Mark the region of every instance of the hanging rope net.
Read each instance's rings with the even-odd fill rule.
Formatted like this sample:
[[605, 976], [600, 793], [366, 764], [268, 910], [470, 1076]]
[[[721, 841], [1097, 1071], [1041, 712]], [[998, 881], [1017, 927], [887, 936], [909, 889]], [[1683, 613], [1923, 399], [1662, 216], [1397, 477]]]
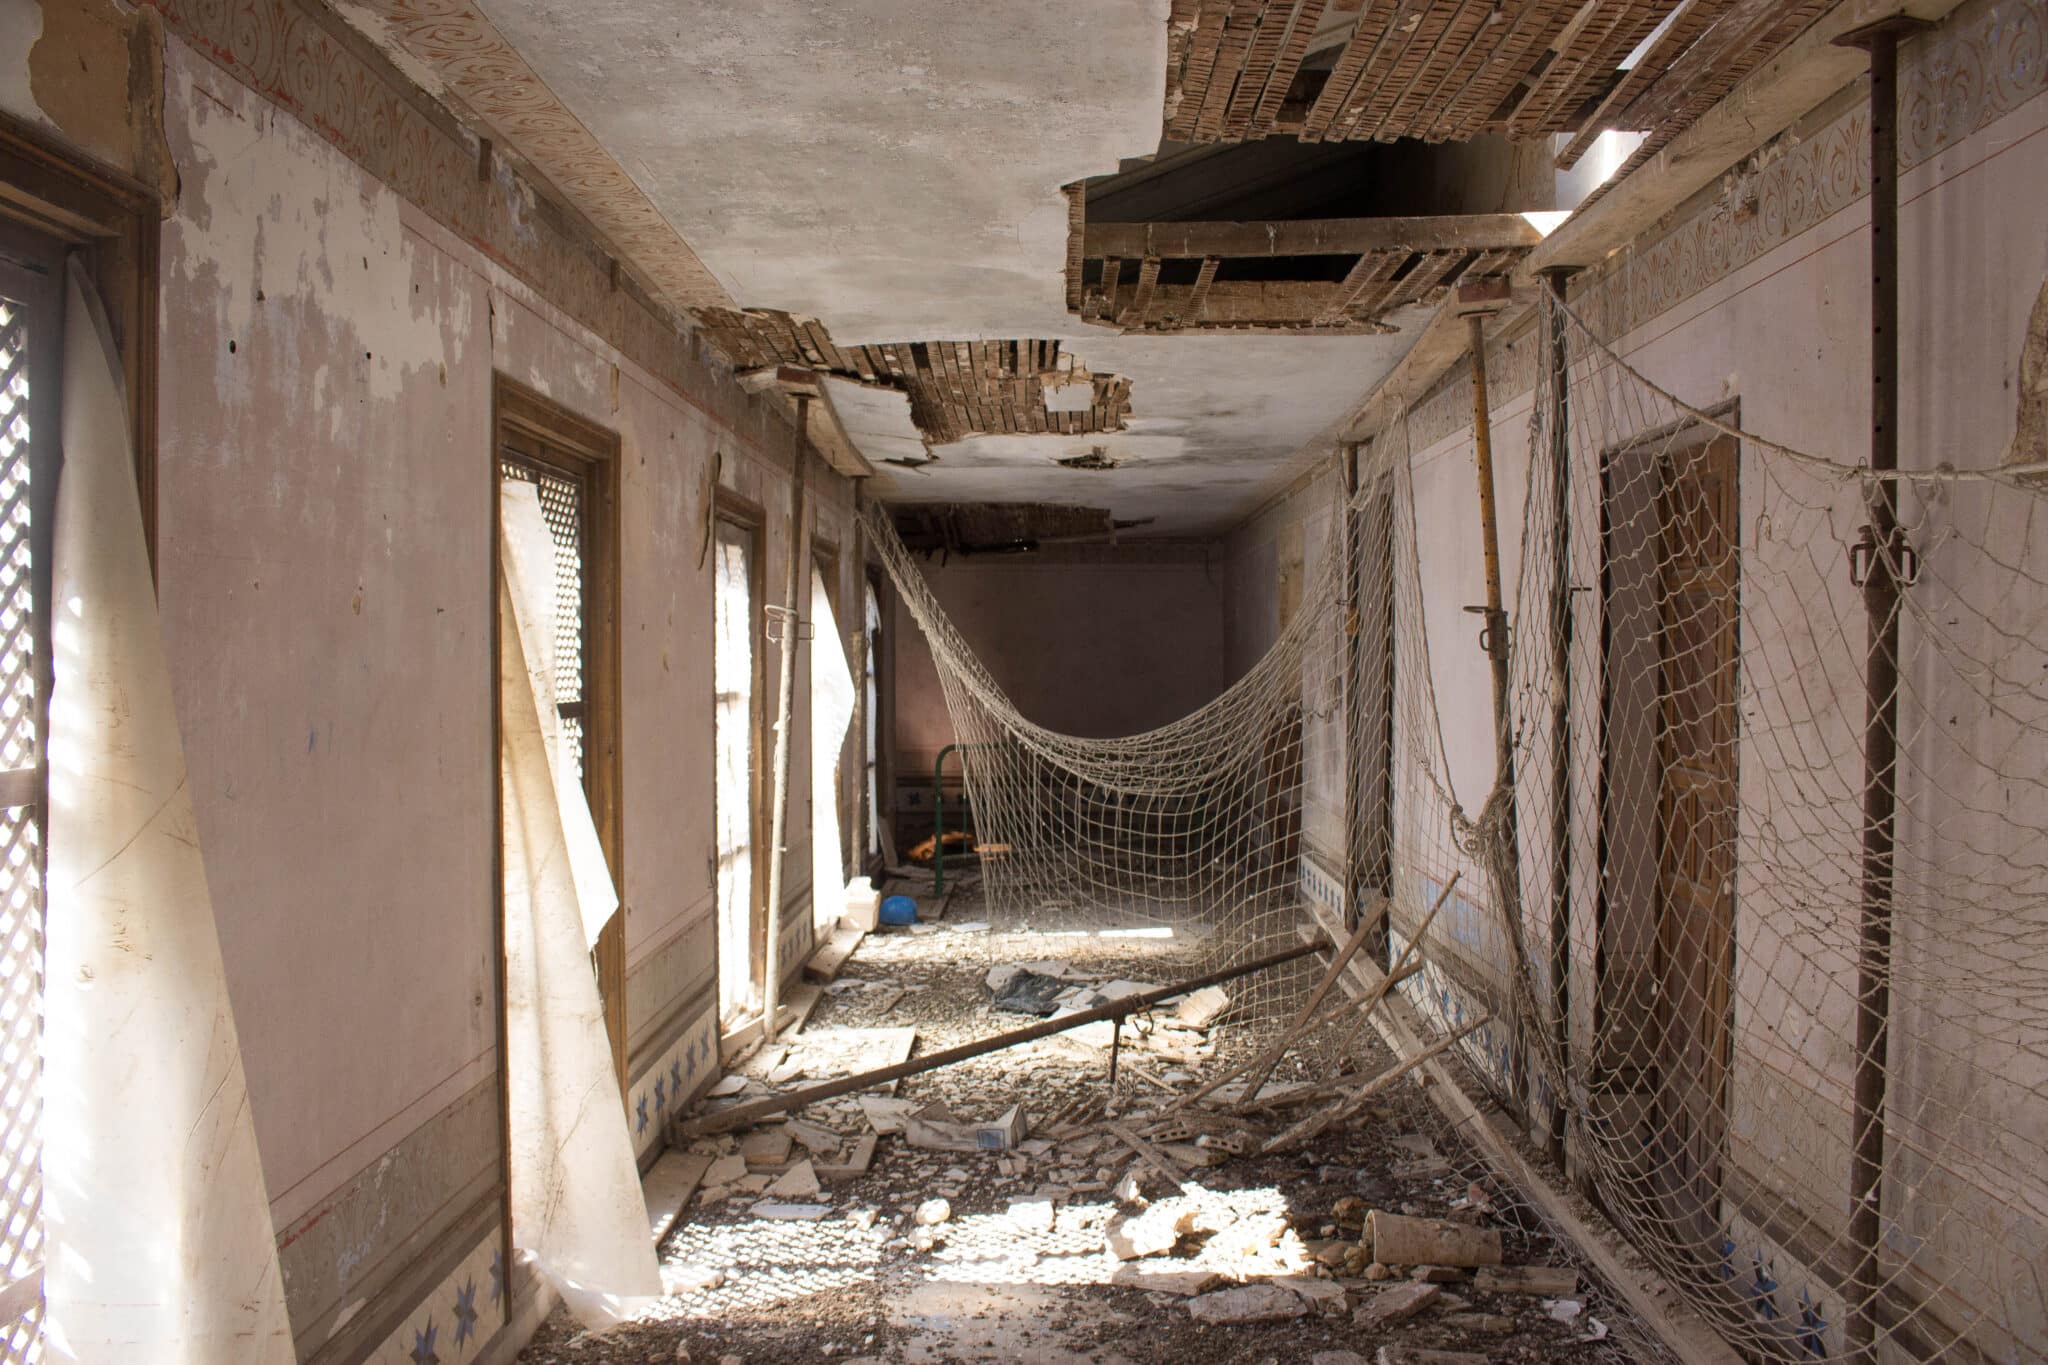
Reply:
[[[1751, 434], [1734, 404], [1701, 411], [1648, 381], [1559, 303], [1547, 299], [1535, 331], [1533, 416], [1526, 430], [1495, 429], [1507, 600], [1504, 640], [1469, 610], [1480, 573], [1469, 431], [1414, 449], [1406, 418], [1360, 454], [1354, 488], [1308, 518], [1299, 597], [1267, 655], [1216, 701], [1168, 727], [1119, 740], [1064, 737], [1022, 716], [950, 622], [880, 509], [867, 522], [903, 600], [930, 642], [958, 739], [992, 909], [1052, 927], [1167, 926], [1205, 941], [1220, 962], [1368, 920], [1384, 926], [1383, 968], [1413, 943], [1424, 968], [1399, 988], [1480, 1088], [1521, 1119], [1682, 1297], [1747, 1357], [1776, 1360], [2048, 1360], [2048, 485], [2017, 473], [1936, 468], [1880, 477]], [[1295, 1065], [1338, 1069], [1361, 1020], [1334, 1012]], [[1252, 1011], [1273, 1010], [1289, 982], [1254, 986]], [[1493, 688], [1487, 644], [1506, 652], [1505, 687]]]

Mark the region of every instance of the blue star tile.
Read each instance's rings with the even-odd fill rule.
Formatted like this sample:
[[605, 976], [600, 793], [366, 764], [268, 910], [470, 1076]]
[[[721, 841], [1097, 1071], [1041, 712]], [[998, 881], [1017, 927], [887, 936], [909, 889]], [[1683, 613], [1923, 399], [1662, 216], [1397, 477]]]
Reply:
[[667, 1082], [665, 1077], [661, 1077], [656, 1080], [654, 1090], [656, 1113], [664, 1113], [667, 1106]]
[[505, 1285], [505, 1278], [502, 1254], [502, 1248], [494, 1250], [489, 1273], [491, 1277], [490, 1299], [493, 1304], [499, 1303], [503, 1296]]
[[670, 1074], [671, 1088], [671, 1093], [680, 1096], [684, 1088], [684, 1077], [682, 1063], [679, 1061], [672, 1063]]
[[478, 1317], [474, 1304], [476, 1288], [473, 1280], [467, 1280], [457, 1293], [454, 1309], [455, 1322], [455, 1344], [459, 1346], [465, 1344], [469, 1338], [476, 1335], [475, 1325]]
[[440, 1358], [436, 1349], [437, 1329], [430, 1318], [424, 1332], [415, 1332], [415, 1344], [410, 1355], [413, 1365], [439, 1365]]
[[637, 1102], [637, 1112], [638, 1132], [644, 1133], [649, 1125], [648, 1103], [646, 1095], [642, 1093]]
[[1826, 1354], [1824, 1334], [1829, 1324], [1813, 1303], [1807, 1291], [1802, 1289], [1800, 1295], [1800, 1308], [1801, 1328], [1799, 1339], [1808, 1355], [1816, 1359], [1824, 1358]]

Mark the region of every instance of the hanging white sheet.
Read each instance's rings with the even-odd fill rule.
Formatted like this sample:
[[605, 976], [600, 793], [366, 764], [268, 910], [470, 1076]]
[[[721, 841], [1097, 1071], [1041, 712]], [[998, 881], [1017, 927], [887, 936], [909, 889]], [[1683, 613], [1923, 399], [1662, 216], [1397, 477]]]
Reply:
[[813, 638], [811, 673], [812, 761], [812, 835], [814, 928], [827, 934], [844, 908], [845, 867], [839, 820], [839, 768], [854, 707], [854, 682], [823, 575], [813, 568], [811, 610]]
[[501, 484], [500, 675], [500, 754], [503, 809], [507, 1051], [511, 1127], [510, 1174], [513, 1241], [586, 1326], [603, 1328], [638, 1313], [661, 1293], [660, 1277], [589, 948], [618, 903], [581, 786], [561, 758], [551, 680], [553, 549], [533, 485], [507, 480]]
[[61, 470], [55, 516], [46, 973], [44, 1203], [48, 1252], [45, 1280], [51, 1359], [96, 1364], [214, 1365], [295, 1361], [267, 1197], [187, 776], [143, 533], [120, 370], [91, 284], [75, 264], [67, 291]]

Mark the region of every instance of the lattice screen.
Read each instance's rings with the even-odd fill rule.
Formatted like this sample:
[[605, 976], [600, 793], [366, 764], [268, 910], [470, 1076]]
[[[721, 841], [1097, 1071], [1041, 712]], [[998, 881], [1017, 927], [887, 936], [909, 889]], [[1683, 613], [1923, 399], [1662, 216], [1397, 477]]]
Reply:
[[585, 630], [584, 625], [585, 581], [583, 533], [586, 489], [582, 481], [551, 467], [508, 455], [501, 462], [502, 477], [532, 483], [537, 487], [543, 515], [554, 543], [556, 575], [554, 681], [562, 738], [580, 780], [583, 776]]
[[[40, 813], [34, 805], [0, 807], [0, 1294], [11, 1300], [8, 1288], [40, 1279], [44, 1254], [41, 1212], [41, 1044], [44, 912], [40, 848]], [[28, 319], [23, 305], [0, 298], [0, 770], [35, 769], [40, 753], [35, 704], [36, 606], [32, 589]], [[42, 1312], [39, 1289], [26, 1313], [0, 1325], [0, 1363], [42, 1360]]]

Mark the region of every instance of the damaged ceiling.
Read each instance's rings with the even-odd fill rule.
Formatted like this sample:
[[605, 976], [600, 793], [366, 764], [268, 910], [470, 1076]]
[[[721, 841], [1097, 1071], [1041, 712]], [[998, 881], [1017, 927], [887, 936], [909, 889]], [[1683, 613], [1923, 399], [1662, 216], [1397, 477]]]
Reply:
[[[735, 5], [689, 0], [483, 0], [484, 12], [561, 100], [622, 164], [742, 307], [816, 320], [836, 351], [932, 342], [1055, 343], [1087, 373], [1127, 383], [1128, 412], [1075, 434], [983, 417], [925, 433], [962, 437], [933, 445], [939, 459], [914, 471], [879, 459], [879, 497], [943, 502], [1042, 501], [1107, 506], [1118, 519], [1153, 518], [1157, 533], [1220, 532], [1250, 511], [1312, 441], [1339, 422], [1409, 344], [1405, 335], [1113, 335], [1069, 313], [1065, 303], [1070, 207], [1062, 187], [1158, 151], [1169, 3], [1044, 0], [1028, 5], [961, 5], [952, 0], [896, 0], [861, 6]], [[1109, 472], [1064, 469], [1057, 464], [1101, 444], [1118, 466]]]
[[[1561, 208], [1580, 201], [1618, 157], [1583, 158], [1603, 130], [1637, 130], [1646, 158], [1825, 9], [1825, 0], [1040, 0], [1027, 6], [891, 0], [856, 7], [676, 0], [477, 0], [501, 53], [479, 117], [565, 186], [620, 176], [653, 212], [627, 216], [651, 233], [657, 221], [735, 304], [693, 302], [714, 342], [743, 369], [799, 364], [825, 375], [888, 500], [937, 503], [1026, 502], [1083, 505], [1170, 536], [1227, 530], [1319, 455], [1359, 400], [1397, 361], [1452, 284], [1512, 271]], [[464, 59], [389, 0], [342, 0], [347, 13], [411, 68], [437, 71], [457, 98], [469, 99]], [[538, 101], [586, 142], [529, 137], [516, 114]]]

